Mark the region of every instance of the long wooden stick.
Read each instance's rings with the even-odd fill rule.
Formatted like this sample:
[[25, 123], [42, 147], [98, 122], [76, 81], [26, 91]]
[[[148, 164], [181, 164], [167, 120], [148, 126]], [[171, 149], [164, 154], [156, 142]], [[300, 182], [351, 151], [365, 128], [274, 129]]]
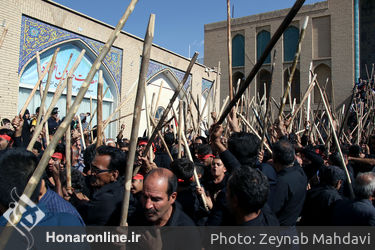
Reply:
[[185, 74], [177, 89], [176, 89], [174, 94], [170, 100], [170, 101], [158, 123], [156, 127], [153, 132], [152, 136], [151, 136], [145, 149], [145, 152], [150, 149], [152, 141], [154, 140], [157, 134], [157, 131], [160, 130], [163, 124], [163, 123], [167, 116], [173, 104], [183, 87], [190, 74], [190, 72], [198, 56], [198, 54], [196, 51], [194, 55], [193, 58], [192, 58]]
[[[41, 65], [39, 51], [37, 51], [36, 54], [37, 68], [38, 78], [40, 77], [42, 73], [41, 70]], [[49, 137], [48, 124], [47, 121], [44, 125], [45, 130], [45, 134], [46, 144], [48, 147], [49, 141]], [[43, 97], [43, 88], [42, 84], [39, 85], [39, 90], [40, 98], [42, 101]], [[44, 112], [40, 115], [44, 116]], [[41, 109], [40, 111], [40, 106], [39, 108], [39, 112], [40, 114]], [[38, 119], [40, 117], [37, 117], [37, 122], [38, 121]], [[38, 125], [39, 124], [38, 122], [36, 124]], [[39, 116], [39, 114], [37, 115]], [[34, 129], [35, 131], [35, 128]]]
[[103, 144], [103, 87], [104, 83], [102, 70], [99, 70], [99, 74], [97, 90], [97, 133], [96, 148], [97, 148]]
[[[66, 165], [67, 183], [67, 187], [66, 187], [68, 191], [72, 189], [71, 176], [71, 130], [71, 126], [68, 126], [68, 127], [65, 134], [65, 143], [66, 141], [65, 147]], [[68, 113], [71, 105], [72, 89], [72, 77], [67, 78], [67, 83], [66, 102], [66, 113]]]
[[120, 224], [120, 226], [125, 226], [126, 224], [128, 213], [130, 194], [131, 184], [131, 180], [133, 175], [134, 159], [135, 159], [137, 142], [142, 104], [144, 96], [144, 91], [146, 79], [146, 76], [149, 64], [151, 50], [152, 46], [152, 42], [154, 35], [154, 31], [155, 15], [151, 13], [149, 20], [148, 26], [144, 42], [142, 56], [142, 60], [141, 67], [139, 75], [139, 80], [137, 90], [137, 95], [135, 100], [134, 109], [134, 113], [131, 134], [130, 141], [128, 158], [126, 163], [125, 176], [125, 189]]
[[155, 105], [155, 109], [153, 113], [152, 112], [153, 116], [154, 118], [156, 113], [156, 112], [158, 108], [159, 103], [161, 96], [162, 88], [163, 90], [164, 81], [161, 81], [161, 82], [158, 93], [157, 99]]
[[316, 80], [316, 84], [319, 90], [324, 105], [327, 112], [327, 114], [331, 127], [332, 131], [332, 135], [333, 135], [336, 148], [340, 156], [340, 158], [341, 164], [345, 171], [347, 178], [349, 186], [350, 194], [352, 197], [350, 198], [354, 198], [354, 190], [353, 192], [352, 182], [343, 156], [338, 138], [336, 134], [336, 133], [333, 120], [332, 115], [330, 111], [329, 107], [326, 101], [323, 93], [321, 88], [320, 87], [318, 82]]
[[217, 124], [222, 124], [226, 117], [248, 87], [249, 86], [271, 51], [276, 43], [292, 21], [295, 16], [306, 0], [297, 0], [279, 27], [274, 34], [262, 55], [254, 66], [252, 70], [246, 79], [240, 87], [238, 92], [227, 106], [225, 110], [218, 120]]
[[[54, 53], [52, 58], [51, 67], [49, 68], [47, 80], [44, 91], [40, 106], [40, 111], [37, 120], [37, 124], [39, 124], [42, 116], [43, 113], [44, 115], [45, 104], [46, 98], [47, 100], [48, 93], [55, 65], [57, 54], [60, 50], [60, 48], [57, 48]], [[72, 56], [72, 54], [68, 61], [68, 63], [69, 63]], [[66, 68], [63, 73], [63, 75], [64, 75]], [[60, 79], [60, 83], [62, 82]]]
[[312, 80], [313, 81], [309, 83], [309, 86], [304, 95], [303, 98], [295, 112], [293, 114], [289, 125], [288, 127], [290, 133], [292, 129], [292, 127], [293, 121], [303, 106], [305, 101], [309, 98], [308, 97], [313, 89], [314, 89], [315, 83], [315, 82], [317, 75], [315, 74]]
[[78, 122], [79, 126], [81, 133], [80, 131], [80, 135], [82, 142], [82, 146], [84, 150], [86, 149], [86, 145], [84, 137], [84, 133], [82, 124], [80, 115], [78, 115]]
[[[31, 151], [40, 133], [42, 132], [43, 124], [48, 124], [47, 122], [49, 117], [52, 112], [53, 109], [57, 103], [61, 95], [67, 84], [67, 80], [64, 80], [62, 85], [57, 88], [53, 97], [50, 105], [46, 112], [41, 124], [38, 124], [35, 128], [33, 136], [27, 148], [27, 150]], [[85, 50], [82, 50], [80, 54], [71, 68], [68, 73], [67, 78], [72, 77], [75, 71], [79, 65], [85, 53]], [[48, 130], [48, 128], [46, 132], [47, 134]]]
[[[184, 143], [185, 148], [185, 152], [188, 158], [191, 162], [194, 162], [190, 151], [189, 146], [188, 144], [185, 136], [183, 132], [182, 134], [182, 138]], [[194, 170], [193, 175], [194, 173], [194, 178], [198, 188], [201, 188], [201, 186], [198, 175], [196, 169], [195, 165], [194, 168]], [[202, 192], [201, 197], [203, 202], [204, 208], [205, 206], [206, 211], [210, 211], [209, 210], [206, 199], [203, 193]]]
[[179, 102], [179, 115], [178, 132], [178, 159], [182, 158], [181, 157], [182, 147], [182, 136], [183, 130], [182, 132], [183, 115], [183, 102], [181, 99]]
[[221, 63], [219, 60], [217, 68], [217, 72], [215, 84], [215, 88], [213, 98], [213, 111], [216, 112], [217, 95], [218, 89], [220, 85], [221, 75]]
[[[270, 100], [271, 93], [272, 87], [272, 81], [275, 64], [276, 50], [274, 50], [273, 57], [272, 57], [271, 76], [271, 81], [269, 85], [269, 86], [265, 92], [266, 102], [266, 109], [264, 118], [263, 123], [263, 127], [261, 139], [260, 150], [263, 150], [264, 140], [267, 133], [268, 127], [268, 120], [271, 101]], [[265, 86], [266, 88], [266, 83]]]
[[[108, 40], [94, 62], [76, 97], [74, 102], [64, 120], [60, 125], [55, 134], [51, 142], [45, 151], [36, 169], [30, 179], [23, 193], [23, 194], [30, 198], [39, 183], [41, 177], [44, 172], [49, 160], [54, 152], [56, 146], [70, 124], [74, 115], [77, 111], [83, 99], [98, 68], [100, 67], [101, 63], [109, 51], [116, 38], [117, 38], [125, 23], [131, 13], [134, 9], [137, 0], [132, 0], [123, 16], [120, 20], [115, 29], [111, 34]], [[11, 222], [7, 222], [7, 226], [16, 225], [22, 217], [22, 213], [19, 208], [20, 207], [24, 207], [27, 205], [20, 199], [18, 209], [15, 209], [14, 216], [11, 216]], [[10, 230], [4, 230], [1, 234], [0, 249], [4, 249], [11, 235], [12, 231]]]
[[228, 62], [228, 72], [229, 88], [229, 92], [230, 100], [234, 99], [233, 98], [233, 93], [232, 66], [232, 44], [231, 27], [231, 23], [230, 4], [230, 0], [227, 0], [227, 44]]
[[[88, 124], [88, 125], [90, 132], [90, 139], [92, 140], [90, 140], [92, 143], [93, 139], [93, 133], [91, 125], [91, 123]], [[93, 114], [92, 111], [92, 96], [90, 96], [90, 120]]]
[[307, 26], [309, 18], [310, 17], [306, 16], [304, 23], [302, 27], [301, 32], [299, 38], [297, 50], [296, 52], [292, 66], [292, 69], [290, 73], [289, 78], [286, 89], [285, 90], [281, 105], [281, 107], [279, 111], [279, 117], [280, 117], [282, 113], [285, 106], [286, 100], [290, 90], [294, 75], [298, 62], [302, 47], [302, 42], [305, 36], [305, 33]]
[[[90, 116], [89, 125], [87, 125], [91, 128], [92, 126], [92, 122], [97, 112], [97, 105], [93, 113], [91, 114], [90, 112]], [[109, 87], [108, 85], [104, 92], [103, 97], [104, 98], [106, 94], [109, 89]]]
[[[127, 114], [120, 117], [112, 120], [107, 123], [109, 124], [115, 122], [122, 119], [130, 116], [133, 115], [133, 111], [132, 113]], [[141, 111], [145, 110], [146, 109], [142, 109]], [[104, 128], [105, 130], [105, 127]]]

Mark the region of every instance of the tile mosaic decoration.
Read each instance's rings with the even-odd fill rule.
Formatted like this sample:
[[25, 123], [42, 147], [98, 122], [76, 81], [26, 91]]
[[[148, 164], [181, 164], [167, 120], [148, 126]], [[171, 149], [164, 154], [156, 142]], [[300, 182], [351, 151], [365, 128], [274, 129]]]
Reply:
[[[26, 63], [35, 55], [36, 51], [40, 51], [48, 48], [57, 43], [73, 39], [79, 39], [94, 51], [98, 55], [104, 45], [105, 44], [88, 38], [51, 25], [26, 16], [22, 16], [21, 30], [19, 63], [18, 74]], [[124, 52], [120, 49], [112, 47], [110, 51], [105, 58], [103, 62], [108, 68], [114, 78], [119, 90], [121, 90], [122, 59]]]
[[[174, 74], [178, 80], [180, 82], [181, 82], [185, 74], [185, 72], [171, 67], [165, 65], [152, 60], [150, 60], [147, 75], [146, 80], [148, 80], [152, 77], [156, 75], [161, 71], [167, 68], [171, 70]], [[191, 74], [190, 74], [185, 84], [184, 83], [184, 88], [185, 90], [190, 86], [191, 89], [191, 83], [190, 85], [191, 79]]]

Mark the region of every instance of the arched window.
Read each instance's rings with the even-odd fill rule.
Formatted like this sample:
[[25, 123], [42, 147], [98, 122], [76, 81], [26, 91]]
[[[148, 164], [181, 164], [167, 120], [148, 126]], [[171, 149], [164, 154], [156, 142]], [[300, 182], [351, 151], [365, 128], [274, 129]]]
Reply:
[[[289, 92], [289, 93], [291, 96], [292, 103], [293, 103], [293, 99], [296, 98], [296, 103], [299, 103], [300, 101], [300, 73], [298, 69], [295, 70], [295, 71]], [[285, 90], [288, 83], [290, 72], [290, 68], [284, 71], [284, 91], [283, 95], [285, 92]], [[288, 97], [286, 103], [289, 103], [289, 99]]]
[[[332, 89], [331, 72], [331, 68], [324, 64], [321, 64], [316, 67], [314, 71], [317, 75], [317, 80], [323, 91], [324, 87], [327, 95], [329, 102], [331, 102], [332, 96]], [[314, 93], [314, 102], [318, 104], [321, 99], [321, 96], [318, 88], [316, 87], [315, 86]]]
[[155, 119], [160, 119], [165, 109], [164, 107], [160, 106], [159, 106], [156, 111], [155, 114]]
[[257, 88], [259, 95], [259, 97], [261, 100], [263, 96], [265, 91], [264, 88], [264, 84], [266, 84], [266, 86], [267, 90], [270, 86], [271, 82], [271, 74], [268, 70], [262, 69], [258, 74], [257, 84]]
[[[269, 42], [271, 37], [270, 32], [263, 30], [262, 31], [258, 33], [257, 38], [257, 61], [260, 58]], [[264, 63], [271, 63], [271, 59], [270, 55], [268, 55]]]
[[293, 26], [291, 26], [287, 28], [283, 35], [284, 56], [284, 61], [286, 62], [293, 61], [294, 59], [295, 54], [297, 50], [298, 43], [299, 37], [299, 29]]
[[245, 53], [244, 42], [244, 36], [242, 35], [236, 35], [232, 40], [232, 66], [235, 67], [244, 66], [244, 57]]

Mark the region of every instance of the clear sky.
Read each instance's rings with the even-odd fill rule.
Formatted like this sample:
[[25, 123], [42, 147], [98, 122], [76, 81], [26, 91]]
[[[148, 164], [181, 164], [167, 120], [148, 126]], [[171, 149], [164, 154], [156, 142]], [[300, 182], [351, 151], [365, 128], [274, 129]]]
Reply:
[[[203, 57], [204, 49], [204, 24], [226, 20], [227, 11], [226, 6], [227, 0], [139, 0], [133, 12], [124, 27], [125, 31], [144, 39], [145, 33], [149, 17], [151, 13], [156, 14], [155, 25], [155, 34], [153, 43], [186, 57], [189, 57], [189, 44], [191, 57], [195, 51], [199, 51], [199, 58]], [[111, 25], [115, 26], [130, 2], [130, 0], [53, 0], [56, 2]], [[289, 8], [294, 4], [295, 0], [231, 0], [231, 9], [234, 4], [234, 18], [246, 16], [280, 9]], [[312, 4], [323, 0], [306, 0], [304, 4]]]

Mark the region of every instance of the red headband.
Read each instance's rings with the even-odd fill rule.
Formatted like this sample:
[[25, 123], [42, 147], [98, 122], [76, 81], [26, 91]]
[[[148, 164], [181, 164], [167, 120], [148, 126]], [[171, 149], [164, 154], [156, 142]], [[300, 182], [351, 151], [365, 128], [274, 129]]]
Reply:
[[62, 153], [58, 153], [56, 152], [50, 157], [55, 158], [62, 160], [63, 158], [63, 154]]
[[207, 159], [207, 158], [211, 157], [215, 158], [216, 157], [212, 154], [209, 154], [205, 155], [198, 155], [198, 159], [203, 160]]
[[134, 175], [132, 179], [137, 180], [143, 180], [144, 178], [144, 176], [140, 174], [136, 174], [135, 177]]
[[2, 138], [8, 141], [9, 142], [13, 139], [9, 136], [5, 134], [1, 134], [3, 135], [0, 135], [0, 138]]
[[[182, 179], [178, 179], [178, 183], [183, 183], [186, 181]], [[191, 182], [193, 181], [193, 176], [188, 180]]]
[[[147, 141], [140, 141], [138, 144], [138, 146], [146, 146], [148, 144]], [[152, 143], [153, 151], [155, 154], [156, 150], [154, 143]]]

